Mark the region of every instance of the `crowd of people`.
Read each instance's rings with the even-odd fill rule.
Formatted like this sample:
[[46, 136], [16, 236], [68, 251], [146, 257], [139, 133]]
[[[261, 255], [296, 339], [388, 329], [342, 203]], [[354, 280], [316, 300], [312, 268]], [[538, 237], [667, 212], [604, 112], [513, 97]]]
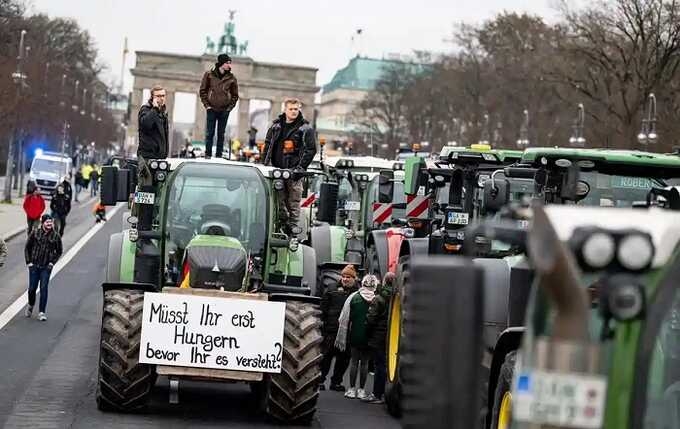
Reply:
[[[371, 404], [383, 404], [386, 380], [386, 338], [389, 299], [394, 281], [394, 274], [388, 273], [381, 282], [375, 275], [369, 274], [358, 280], [355, 268], [348, 264], [342, 271], [340, 280], [336, 286], [328, 288], [323, 294], [321, 307], [323, 324], [323, 356], [320, 389], [326, 390], [326, 379], [335, 360], [329, 386], [330, 390], [344, 392], [344, 396], [349, 399], [358, 399]], [[374, 373], [372, 394], [366, 391], [370, 363], [373, 365]], [[349, 388], [343, 387], [343, 380], [349, 367]]]

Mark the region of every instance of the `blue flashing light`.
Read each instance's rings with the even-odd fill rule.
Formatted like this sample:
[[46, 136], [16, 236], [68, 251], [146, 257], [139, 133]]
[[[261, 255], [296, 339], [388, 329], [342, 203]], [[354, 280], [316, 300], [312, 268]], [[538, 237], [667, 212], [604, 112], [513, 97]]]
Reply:
[[34, 156], [36, 157], [44, 155], [43, 154], [43, 149], [41, 148], [36, 148], [34, 152]]

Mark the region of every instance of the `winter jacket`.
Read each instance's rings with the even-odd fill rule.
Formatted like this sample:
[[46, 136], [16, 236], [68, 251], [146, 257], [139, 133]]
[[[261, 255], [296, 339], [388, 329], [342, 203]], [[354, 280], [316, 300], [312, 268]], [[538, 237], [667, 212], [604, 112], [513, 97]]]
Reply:
[[230, 70], [221, 76], [216, 67], [204, 73], [200, 87], [199, 94], [202, 103], [206, 109], [210, 108], [218, 112], [231, 111], [234, 107], [239, 98], [237, 80]]
[[61, 185], [64, 190], [64, 194], [66, 194], [69, 200], [71, 200], [73, 195], [72, 187], [69, 181], [65, 180], [61, 183]]
[[[286, 127], [286, 117], [284, 113], [274, 120], [266, 135], [264, 151], [265, 155], [263, 165], [272, 165], [279, 168], [301, 168], [306, 170], [311, 163], [316, 153], [316, 140], [314, 131], [307, 121], [303, 117], [301, 112], [290, 128]], [[283, 154], [285, 140], [292, 140], [294, 144], [293, 152], [289, 154]], [[285, 127], [287, 132], [283, 133]]]
[[42, 227], [35, 230], [31, 233], [25, 246], [25, 258], [26, 264], [31, 263], [38, 267], [47, 267], [50, 263], [55, 265], [62, 253], [62, 243], [61, 238], [57, 232], [53, 229], [47, 231]]
[[323, 333], [324, 337], [332, 337], [334, 338], [338, 331], [339, 325], [338, 319], [342, 310], [344, 304], [349, 295], [350, 292], [343, 288], [339, 287], [326, 291], [323, 295], [321, 304], [323, 327]]
[[367, 326], [368, 346], [375, 350], [384, 350], [386, 345], [387, 322], [388, 316], [388, 300], [383, 296], [377, 295], [370, 304], [367, 316]]
[[40, 218], [43, 213], [45, 209], [45, 202], [42, 196], [38, 194], [28, 194], [24, 200], [23, 207], [28, 219], [33, 220], [41, 219]]
[[52, 212], [58, 217], [66, 217], [69, 213], [71, 209], [71, 202], [69, 196], [65, 192], [61, 194], [55, 191], [52, 195], [50, 206]]
[[367, 323], [367, 318], [369, 306], [369, 302], [362, 297], [359, 292], [352, 297], [352, 301], [350, 303], [350, 318], [349, 339], [349, 343], [351, 347], [364, 349], [368, 347]]
[[138, 115], [139, 131], [137, 156], [146, 159], [165, 159], [168, 155], [168, 143], [169, 127], [167, 114], [154, 107], [149, 104], [146, 104], [141, 107]]

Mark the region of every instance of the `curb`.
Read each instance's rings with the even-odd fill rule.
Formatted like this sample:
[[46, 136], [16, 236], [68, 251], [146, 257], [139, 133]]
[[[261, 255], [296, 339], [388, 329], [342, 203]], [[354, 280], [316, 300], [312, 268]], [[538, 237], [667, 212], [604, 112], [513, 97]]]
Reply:
[[28, 226], [23, 226], [16, 229], [5, 234], [2, 238], [7, 242], [15, 238], [26, 231], [27, 227]]

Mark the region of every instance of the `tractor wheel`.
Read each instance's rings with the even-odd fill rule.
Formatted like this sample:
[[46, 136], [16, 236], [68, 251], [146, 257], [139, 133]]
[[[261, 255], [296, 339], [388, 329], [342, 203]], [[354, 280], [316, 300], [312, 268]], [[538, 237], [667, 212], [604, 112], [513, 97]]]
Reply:
[[376, 275], [379, 279], [382, 278], [381, 273], [378, 256], [376, 249], [374, 245], [370, 245], [367, 249], [366, 257], [367, 265], [367, 274], [372, 274]]
[[494, 400], [491, 418], [491, 424], [490, 429], [510, 429], [512, 413], [512, 402], [511, 385], [514, 372], [516, 357], [516, 352], [513, 351], [507, 354], [501, 367], [498, 381], [494, 396]]
[[306, 424], [311, 424], [316, 410], [316, 406], [319, 394], [319, 382], [321, 374], [321, 362], [322, 358], [321, 345], [322, 341], [320, 311], [316, 305], [307, 303], [288, 301], [286, 305], [286, 310], [281, 373], [271, 375], [265, 382], [265, 396], [264, 400], [266, 413], [275, 420], [285, 423]]
[[317, 283], [316, 296], [321, 297], [328, 288], [335, 288], [339, 283], [340, 285], [342, 267], [333, 266], [331, 267], [323, 267], [318, 270], [318, 278]]
[[144, 292], [136, 290], [110, 290], [105, 292], [100, 347], [98, 381], [96, 396], [98, 408], [104, 411], [132, 411], [142, 408], [147, 404], [156, 380], [155, 366], [139, 363]]
[[406, 321], [406, 306], [410, 273], [409, 260], [409, 256], [400, 256], [396, 276], [396, 287], [390, 302], [390, 308], [388, 321], [387, 344], [387, 370], [388, 380], [385, 398], [388, 411], [391, 415], [398, 418], [402, 416], [402, 384], [403, 366], [404, 360], [401, 352], [404, 350], [404, 343], [406, 339], [404, 328]]

